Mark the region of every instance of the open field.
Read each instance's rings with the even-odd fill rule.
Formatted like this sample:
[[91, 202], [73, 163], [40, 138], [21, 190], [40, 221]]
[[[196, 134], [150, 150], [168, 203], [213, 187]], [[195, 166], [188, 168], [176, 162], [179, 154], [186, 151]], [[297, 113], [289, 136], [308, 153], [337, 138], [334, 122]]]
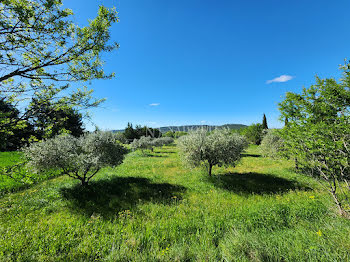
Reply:
[[122, 165], [114, 169], [105, 169], [96, 176], [88, 189], [82, 189], [78, 182], [64, 176], [48, 180], [21, 191], [4, 195], [0, 200], [0, 256], [2, 261], [176, 261], [350, 261], [350, 221], [336, 216], [332, 199], [313, 179], [294, 173], [290, 162], [282, 160], [274, 160], [261, 157], [256, 146], [251, 146], [244, 155], [240, 164], [236, 167], [213, 169], [214, 176], [210, 179], [202, 169], [190, 169], [182, 165], [175, 146], [161, 148], [147, 157], [138, 152], [130, 153]]
[[[20, 172], [18, 172], [11, 178], [4, 174], [5, 173], [0, 174], [0, 196], [6, 193], [17, 191], [22, 189], [27, 188], [33, 184], [46, 180], [53, 177], [57, 176], [57, 172], [49, 172], [43, 173], [39, 175], [35, 174], [29, 174], [23, 171], [23, 169], [19, 168]], [[12, 152], [0, 152], [0, 173], [2, 169], [8, 167], [18, 164], [21, 160], [22, 153], [14, 151]]]

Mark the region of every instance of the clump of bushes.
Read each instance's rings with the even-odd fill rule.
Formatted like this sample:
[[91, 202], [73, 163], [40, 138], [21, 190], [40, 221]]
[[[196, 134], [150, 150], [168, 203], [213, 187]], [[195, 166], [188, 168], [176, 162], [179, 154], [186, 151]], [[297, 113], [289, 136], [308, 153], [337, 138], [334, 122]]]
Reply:
[[248, 144], [246, 140], [243, 136], [237, 134], [233, 134], [227, 129], [219, 129], [209, 133], [204, 129], [197, 129], [197, 130], [189, 132], [189, 134], [180, 138], [178, 144], [181, 153], [183, 158], [184, 162], [192, 166], [198, 166], [202, 165], [206, 166], [209, 175], [212, 176], [212, 167], [216, 165], [220, 166], [225, 165], [235, 165], [240, 158], [242, 152]]
[[175, 136], [175, 132], [173, 131], [168, 131], [164, 133], [163, 136], [164, 137], [169, 137], [174, 138]]
[[48, 170], [57, 170], [63, 174], [67, 175], [72, 178], [80, 180], [82, 185], [87, 185], [91, 178], [95, 176], [101, 168], [109, 166], [116, 166], [121, 164], [127, 151], [127, 149], [117, 142], [115, 136], [109, 132], [97, 132], [93, 133], [89, 133], [77, 138], [67, 134], [58, 136], [54, 138], [31, 144], [31, 145], [23, 150], [28, 162], [27, 166], [35, 172], [40, 172]]
[[250, 143], [257, 145], [260, 145], [264, 135], [266, 131], [260, 123], [256, 123], [258, 124], [253, 124], [243, 129], [241, 132], [247, 139], [249, 142]]
[[283, 156], [285, 152], [284, 142], [281, 136], [278, 132], [277, 130], [268, 130], [262, 141], [260, 146], [260, 150], [262, 154], [264, 157], [279, 158]]
[[178, 138], [187, 134], [187, 132], [183, 131], [168, 131], [164, 133], [163, 136], [165, 137]]

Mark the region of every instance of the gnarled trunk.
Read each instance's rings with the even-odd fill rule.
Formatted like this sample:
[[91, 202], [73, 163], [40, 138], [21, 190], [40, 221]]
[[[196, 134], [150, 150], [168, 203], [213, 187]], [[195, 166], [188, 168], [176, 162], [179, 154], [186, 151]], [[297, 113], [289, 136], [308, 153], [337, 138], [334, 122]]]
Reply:
[[209, 176], [212, 176], [212, 166], [214, 166], [210, 163], [209, 162], [208, 171]]

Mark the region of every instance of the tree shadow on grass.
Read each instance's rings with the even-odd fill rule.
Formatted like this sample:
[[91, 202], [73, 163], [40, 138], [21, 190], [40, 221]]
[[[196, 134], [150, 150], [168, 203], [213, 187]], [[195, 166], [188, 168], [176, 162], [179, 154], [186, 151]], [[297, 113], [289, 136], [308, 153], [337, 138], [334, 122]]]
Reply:
[[178, 201], [186, 188], [181, 186], [164, 183], [152, 183], [149, 179], [137, 177], [115, 177], [109, 179], [94, 181], [90, 182], [89, 186], [83, 187], [79, 184], [69, 188], [61, 188], [61, 194], [65, 199], [69, 201], [69, 205], [73, 210], [84, 214], [89, 217], [93, 214], [97, 214], [106, 219], [112, 219], [116, 217], [120, 211], [133, 209], [138, 204], [144, 202], [150, 202], [168, 204], [174, 203], [174, 196]]
[[254, 157], [258, 158], [262, 156], [258, 154], [253, 154], [243, 153], [242, 152], [241, 157]]
[[220, 188], [231, 191], [235, 193], [244, 195], [255, 194], [281, 194], [287, 192], [291, 190], [311, 190], [311, 188], [304, 184], [299, 183], [299, 182], [278, 177], [270, 174], [266, 174], [254, 173], [248, 172], [250, 173], [238, 173], [220, 174], [208, 179], [215, 185]]

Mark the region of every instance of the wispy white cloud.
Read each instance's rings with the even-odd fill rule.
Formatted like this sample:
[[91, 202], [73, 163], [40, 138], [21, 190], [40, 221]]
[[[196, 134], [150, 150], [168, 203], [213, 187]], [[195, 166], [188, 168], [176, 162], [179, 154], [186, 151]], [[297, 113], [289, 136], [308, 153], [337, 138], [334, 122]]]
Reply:
[[203, 123], [202, 124], [206, 123], [208, 121], [203, 120], [199, 122]]
[[159, 103], [153, 103], [149, 104], [149, 106], [159, 106], [161, 104]]
[[266, 81], [267, 85], [268, 84], [276, 82], [286, 82], [291, 80], [295, 77], [288, 75], [282, 75], [280, 76], [275, 78], [271, 80]]

